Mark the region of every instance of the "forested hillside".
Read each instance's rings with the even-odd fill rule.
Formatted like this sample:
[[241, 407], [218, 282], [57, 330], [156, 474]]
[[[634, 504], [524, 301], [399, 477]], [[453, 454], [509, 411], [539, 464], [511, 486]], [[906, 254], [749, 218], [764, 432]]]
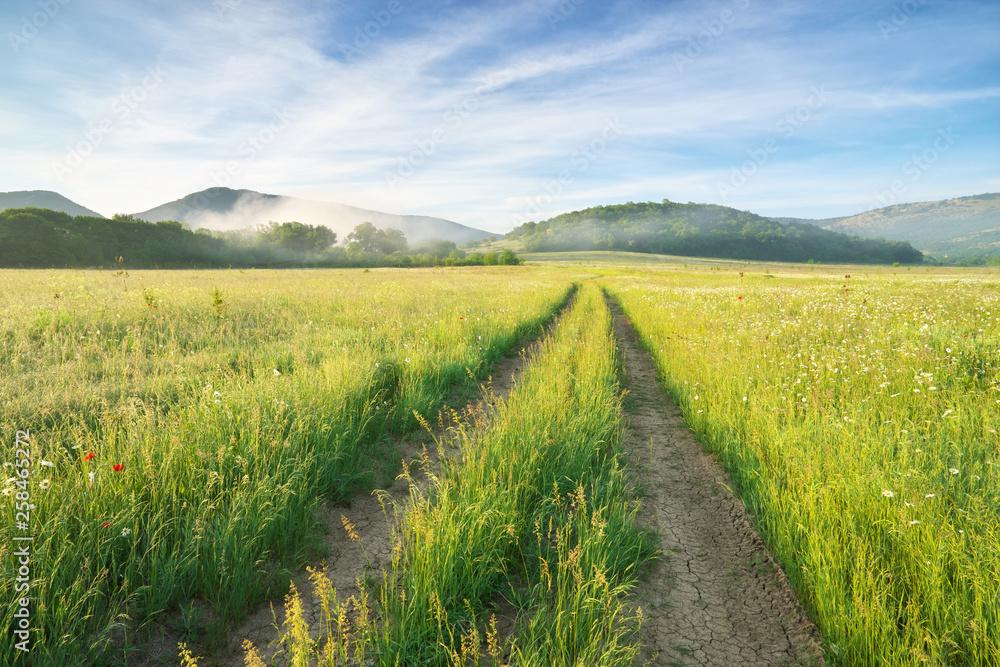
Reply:
[[681, 204], [665, 200], [661, 203], [648, 202], [594, 207], [561, 215], [543, 222], [528, 222], [514, 229], [505, 238], [523, 240], [525, 250], [531, 252], [586, 250], [621, 250], [650, 253], [769, 261], [883, 263], [920, 263], [924, 257], [906, 241], [861, 238], [821, 229], [809, 224], [782, 224], [755, 214], [722, 206], [705, 204]]

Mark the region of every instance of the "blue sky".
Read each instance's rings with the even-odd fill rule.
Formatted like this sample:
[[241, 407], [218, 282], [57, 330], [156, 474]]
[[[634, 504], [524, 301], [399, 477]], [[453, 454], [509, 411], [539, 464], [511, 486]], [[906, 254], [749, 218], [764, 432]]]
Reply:
[[51, 189], [104, 214], [140, 211], [215, 185], [326, 200], [389, 212], [436, 215], [495, 232], [592, 205], [651, 200], [718, 203], [767, 215], [815, 218], [856, 213], [883, 205], [1000, 191], [1000, 3], [922, 0], [821, 2], [725, 0], [707, 2], [563, 0], [484, 2], [410, 0], [269, 2], [261, 0], [6, 0], [0, 7], [0, 191]]

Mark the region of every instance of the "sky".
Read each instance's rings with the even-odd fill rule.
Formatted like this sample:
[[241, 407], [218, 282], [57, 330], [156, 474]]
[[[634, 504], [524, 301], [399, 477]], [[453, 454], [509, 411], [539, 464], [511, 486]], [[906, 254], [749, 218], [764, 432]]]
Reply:
[[817, 218], [850, 215], [893, 203], [925, 201], [1000, 191], [1000, 3], [995, 0], [696, 1], [646, 0], [421, 1], [107, 0], [3, 0], [0, 11], [0, 191], [53, 190], [104, 215], [143, 211], [209, 187], [222, 186], [329, 201], [393, 213], [432, 215], [493, 232], [590, 206], [638, 201], [717, 203], [770, 216]]

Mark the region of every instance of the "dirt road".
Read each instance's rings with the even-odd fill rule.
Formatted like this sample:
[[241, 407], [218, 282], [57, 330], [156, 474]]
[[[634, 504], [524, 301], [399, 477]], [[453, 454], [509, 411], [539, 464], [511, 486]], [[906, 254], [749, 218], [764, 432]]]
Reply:
[[638, 585], [635, 599], [644, 612], [641, 637], [644, 664], [661, 665], [777, 666], [822, 663], [815, 626], [803, 614], [785, 578], [751, 524], [741, 501], [728, 490], [733, 485], [724, 471], [703, 450], [681, 418], [680, 412], [657, 382], [655, 365], [648, 352], [639, 347], [636, 331], [615, 305], [611, 304], [630, 393], [626, 447], [638, 469], [639, 479], [649, 497], [643, 498], [639, 521], [661, 535], [662, 559], [649, 570]]

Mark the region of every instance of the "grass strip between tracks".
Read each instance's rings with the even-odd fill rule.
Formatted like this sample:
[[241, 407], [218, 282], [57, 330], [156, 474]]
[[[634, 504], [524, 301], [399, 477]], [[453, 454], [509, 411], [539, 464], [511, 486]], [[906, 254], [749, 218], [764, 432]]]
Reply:
[[[600, 291], [586, 284], [550, 338], [540, 345], [520, 381], [483, 430], [459, 433], [460, 455], [446, 462], [424, 495], [414, 486], [393, 569], [384, 579], [375, 602], [364, 590], [342, 605], [319, 572], [314, 578], [325, 608], [322, 638], [309, 637], [294, 590], [289, 597], [285, 640], [291, 664], [363, 664], [373, 656], [383, 665], [461, 665], [500, 664], [505, 660], [522, 665], [629, 665], [638, 650], [631, 638], [641, 616], [630, 612], [625, 599], [639, 566], [654, 553], [653, 539], [633, 523], [637, 506], [621, 464], [620, 387], [611, 318]], [[519, 611], [513, 635], [502, 639], [488, 615], [502, 596]], [[348, 607], [358, 613], [353, 622], [347, 620]]]

